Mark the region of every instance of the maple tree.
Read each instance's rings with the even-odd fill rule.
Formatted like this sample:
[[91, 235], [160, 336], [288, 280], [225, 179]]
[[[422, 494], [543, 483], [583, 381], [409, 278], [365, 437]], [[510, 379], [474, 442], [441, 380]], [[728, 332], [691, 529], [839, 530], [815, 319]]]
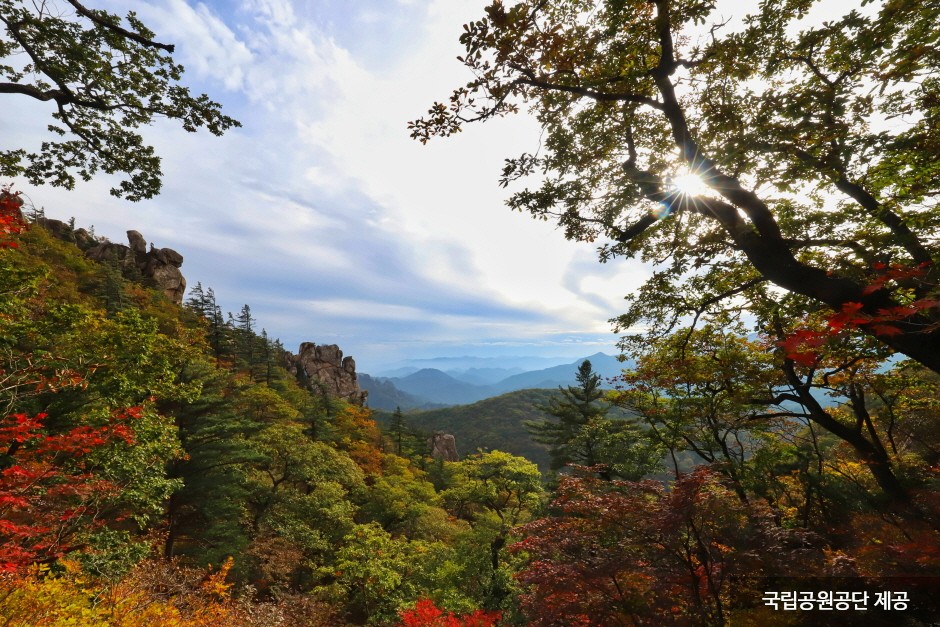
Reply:
[[75, 541], [82, 533], [105, 522], [97, 520], [110, 495], [120, 490], [120, 486], [101, 476], [89, 459], [94, 451], [118, 440], [128, 445], [134, 444], [132, 419], [141, 417], [142, 408], [130, 408], [114, 414], [111, 421], [101, 426], [78, 426], [62, 433], [48, 433], [45, 429], [45, 415], [10, 414], [0, 424], [0, 441], [5, 442], [6, 450], [0, 458], [0, 571], [18, 570], [37, 562], [47, 562], [78, 548]]
[[19, 195], [11, 192], [7, 187], [0, 190], [0, 247], [16, 247], [17, 245], [13, 238], [14, 235], [22, 231], [25, 226], [25, 222], [21, 213], [21, 209], [23, 202]]
[[441, 610], [430, 599], [421, 599], [411, 609], [400, 612], [401, 621], [397, 627], [493, 627], [501, 618], [501, 612], [488, 612], [481, 609], [466, 615], [457, 615]]
[[33, 184], [47, 183], [72, 189], [78, 177], [87, 181], [99, 170], [108, 174], [123, 173], [127, 175], [110, 193], [134, 201], [155, 196], [161, 188], [160, 158], [136, 130], [158, 118], [178, 119], [185, 131], [194, 132], [201, 126], [218, 136], [240, 123], [221, 113], [221, 107], [206, 95], [192, 96], [187, 88], [179, 85], [184, 68], [172, 60], [174, 46], [156, 41], [155, 36], [132, 11], [124, 19], [100, 9], [90, 9], [77, 0], [32, 3], [0, 0], [0, 22], [4, 26], [0, 43], [0, 94], [24, 96], [40, 102], [54, 102], [53, 123], [48, 128], [56, 139], [44, 142], [38, 152], [10, 148], [0, 151], [0, 177], [23, 176]]
[[[653, 333], [667, 330], [685, 315], [696, 316], [721, 304], [740, 308], [772, 285], [840, 315], [850, 307], [866, 319], [855, 327], [880, 343], [940, 372], [940, 310], [935, 306], [938, 278], [937, 162], [938, 130], [936, 101], [940, 9], [933, 5], [872, 2], [861, 8], [845, 4], [825, 22], [809, 23], [803, 18], [821, 3], [774, 0], [728, 15], [713, 2], [698, 0], [634, 0], [587, 3], [576, 0], [495, 0], [482, 18], [463, 26], [464, 62], [473, 78], [409, 127], [418, 141], [457, 133], [467, 123], [492, 119], [528, 107], [544, 130], [538, 151], [507, 160], [501, 183], [511, 185], [530, 176], [539, 182], [510, 196], [509, 207], [557, 221], [569, 239], [600, 242], [601, 261], [627, 255], [660, 264], [643, 288], [628, 298], [630, 309], [616, 321], [618, 330], [648, 326]], [[920, 269], [916, 280], [884, 281], [885, 269], [898, 265]], [[689, 172], [710, 188], [703, 194], [687, 194], [674, 183]]]
[[748, 598], [743, 577], [798, 572], [820, 554], [807, 543], [805, 534], [777, 529], [761, 506], [743, 504], [715, 473], [703, 467], [678, 479], [668, 491], [660, 482], [606, 482], [591, 478], [563, 477], [548, 516], [523, 526], [523, 538], [511, 550], [528, 555], [530, 563], [517, 577], [529, 586], [521, 598], [528, 625], [558, 625], [598, 626], [642, 624], [727, 624], [736, 595]]

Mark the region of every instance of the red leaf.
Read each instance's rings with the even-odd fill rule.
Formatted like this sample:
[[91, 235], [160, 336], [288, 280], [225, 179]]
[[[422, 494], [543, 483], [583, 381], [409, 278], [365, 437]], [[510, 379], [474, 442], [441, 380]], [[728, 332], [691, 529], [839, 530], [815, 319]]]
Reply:
[[893, 325], [887, 324], [876, 324], [869, 327], [876, 335], [887, 336], [894, 336], [903, 334], [903, 331], [899, 328]]

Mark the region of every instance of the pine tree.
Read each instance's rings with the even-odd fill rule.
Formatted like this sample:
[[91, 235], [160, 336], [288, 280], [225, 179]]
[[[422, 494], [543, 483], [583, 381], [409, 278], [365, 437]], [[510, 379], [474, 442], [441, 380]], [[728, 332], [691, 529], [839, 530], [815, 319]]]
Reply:
[[99, 272], [100, 280], [98, 287], [94, 292], [97, 296], [103, 299], [108, 314], [113, 314], [124, 309], [127, 303], [124, 292], [124, 282], [121, 271], [116, 262], [108, 262], [101, 264]]
[[209, 329], [208, 338], [217, 362], [220, 362], [226, 351], [229, 339], [228, 332], [230, 328], [224, 319], [221, 308], [217, 303], [213, 290], [210, 286], [205, 293], [205, 316], [209, 323]]
[[407, 428], [405, 422], [400, 406], [397, 406], [392, 416], [389, 427], [389, 431], [395, 446], [395, 454], [401, 456], [402, 454], [402, 442]]
[[256, 337], [254, 331], [256, 319], [252, 317], [249, 304], [244, 304], [237, 316], [233, 317], [229, 312], [229, 322], [234, 329], [236, 334], [236, 356], [241, 358], [250, 371], [254, 362], [254, 358], [255, 354], [254, 347]]
[[186, 455], [170, 464], [167, 472], [171, 478], [182, 480], [184, 487], [173, 494], [167, 505], [167, 531], [164, 548], [164, 556], [185, 555], [197, 562], [219, 563], [225, 556], [243, 552], [249, 541], [241, 507], [248, 497], [245, 481], [245, 465], [260, 458], [249, 440], [265, 426], [248, 412], [238, 410], [237, 403], [239, 389], [230, 373], [213, 367], [208, 361], [193, 360], [179, 375], [180, 383], [199, 382], [201, 391], [197, 399], [189, 401], [161, 402], [160, 410], [174, 417]]
[[192, 311], [201, 317], [207, 318], [206, 305], [206, 294], [200, 282], [197, 282], [195, 286], [191, 287], [188, 297], [184, 304], [186, 308]]
[[263, 328], [260, 336], [258, 345], [260, 354], [259, 357], [259, 373], [258, 378], [263, 379], [266, 384], [270, 386], [272, 380], [273, 368], [273, 348], [270, 339], [267, 334], [266, 329]]
[[191, 290], [184, 306], [205, 320], [207, 327], [207, 339], [211, 347], [217, 363], [221, 360], [228, 342], [227, 332], [230, 327], [226, 324], [220, 306], [217, 304], [213, 288], [203, 288], [199, 281]]
[[551, 469], [558, 470], [571, 462], [591, 466], [601, 463], [597, 454], [598, 444], [593, 437], [583, 437], [586, 433], [585, 428], [593, 422], [605, 418], [609, 409], [609, 404], [599, 402], [605, 394], [600, 387], [601, 377], [593, 372], [591, 362], [586, 359], [579, 368], [576, 377], [578, 385], [565, 388], [559, 387], [561, 397], [552, 398], [547, 405], [538, 408], [558, 420], [528, 421], [524, 423], [535, 441], [550, 445]]

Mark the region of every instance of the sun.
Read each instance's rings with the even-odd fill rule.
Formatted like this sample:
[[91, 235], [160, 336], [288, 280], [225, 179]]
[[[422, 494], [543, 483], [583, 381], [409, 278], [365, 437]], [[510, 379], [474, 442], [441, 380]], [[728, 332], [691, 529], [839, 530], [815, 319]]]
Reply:
[[675, 177], [671, 178], [671, 186], [681, 194], [687, 196], [698, 196], [706, 193], [710, 189], [697, 174], [689, 172]]

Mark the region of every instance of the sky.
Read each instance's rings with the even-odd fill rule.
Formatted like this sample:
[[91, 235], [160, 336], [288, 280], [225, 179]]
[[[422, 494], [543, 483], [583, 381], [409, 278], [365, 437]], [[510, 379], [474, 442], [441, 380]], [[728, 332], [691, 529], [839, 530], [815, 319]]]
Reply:
[[[292, 351], [303, 341], [336, 345], [356, 359], [358, 372], [376, 372], [407, 359], [453, 356], [500, 357], [526, 355], [574, 359], [598, 352], [618, 353], [609, 319], [623, 312], [623, 297], [643, 283], [650, 270], [634, 260], [599, 264], [594, 245], [570, 242], [552, 225], [509, 210], [504, 203], [510, 192], [497, 185], [504, 159], [537, 148], [540, 128], [525, 115], [467, 127], [462, 134], [423, 145], [410, 139], [406, 125], [471, 77], [459, 62], [461, 25], [482, 16], [485, 0], [97, 0], [89, 5], [124, 14], [131, 7], [161, 42], [176, 44], [174, 59], [186, 67], [183, 83], [196, 93], [206, 92], [244, 125], [219, 139], [206, 132], [189, 134], [170, 121], [160, 121], [142, 132], [163, 159], [163, 192], [155, 199], [132, 204], [107, 194], [114, 181], [103, 175], [70, 191], [16, 182], [16, 187], [51, 217], [94, 226], [95, 233], [123, 243], [127, 229], [136, 229], [157, 246], [173, 248], [184, 256], [183, 272], [190, 284], [212, 287], [224, 311], [237, 312], [246, 302], [262, 328]], [[50, 107], [27, 98], [5, 97], [0, 132], [8, 146], [37, 147], [45, 138]]]

